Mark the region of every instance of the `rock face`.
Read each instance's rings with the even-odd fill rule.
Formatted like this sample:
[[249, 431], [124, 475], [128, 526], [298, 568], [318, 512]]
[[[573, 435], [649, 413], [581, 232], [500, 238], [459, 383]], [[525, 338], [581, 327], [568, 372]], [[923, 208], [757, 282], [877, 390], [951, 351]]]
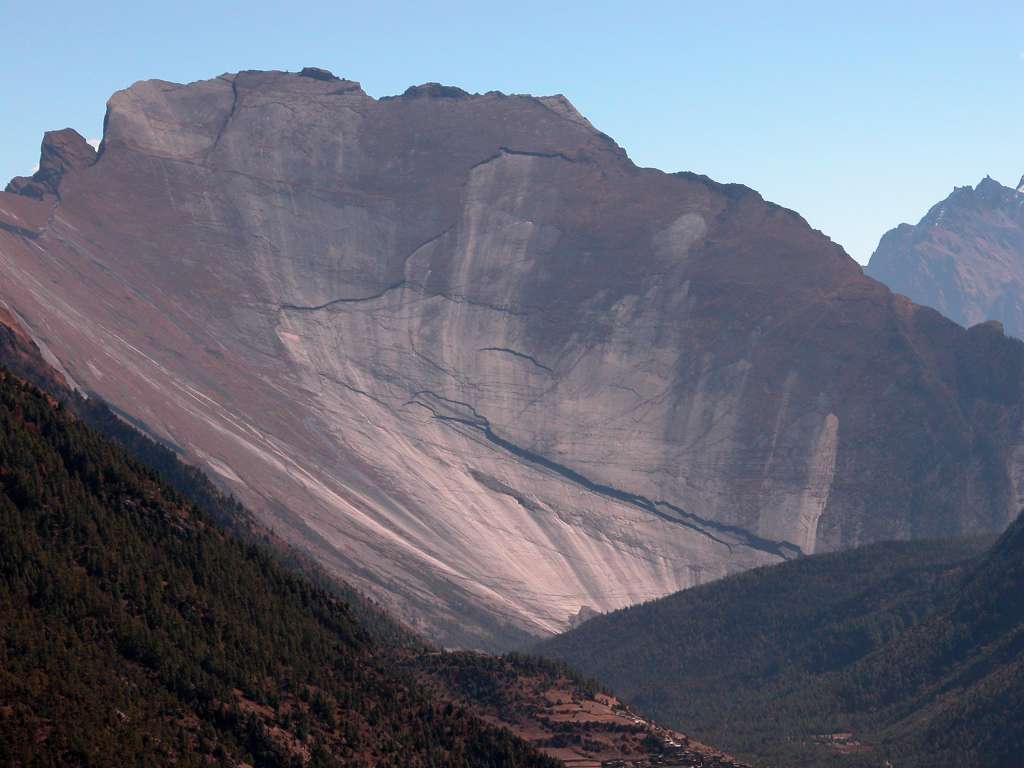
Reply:
[[46, 360], [42, 352], [14, 316], [4, 307], [0, 305], [0, 366], [17, 376], [35, 384], [48, 392], [65, 393], [70, 391], [65, 377]]
[[867, 268], [868, 274], [915, 301], [935, 308], [964, 326], [992, 320], [1003, 323], [1007, 333], [1024, 338], [1024, 178], [1016, 189], [1004, 186], [988, 177], [975, 187], [957, 188], [947, 199], [933, 207], [916, 226], [901, 225], [883, 237]]
[[57, 195], [61, 178], [67, 171], [88, 166], [95, 162], [96, 150], [80, 135], [72, 129], [46, 132], [42, 143], [39, 169], [30, 177], [15, 177], [7, 186], [6, 191], [42, 200], [49, 195]]
[[101, 153], [94, 163], [73, 165], [60, 176], [59, 199], [0, 194], [0, 293], [81, 388], [93, 391], [210, 470], [278, 531], [445, 643], [494, 647], [563, 629], [584, 605], [601, 612], [785, 557], [881, 539], [1001, 530], [1019, 507], [1022, 347], [988, 326], [968, 331], [885, 290], [822, 234], [745, 187], [637, 167], [563, 98], [473, 94], [431, 83], [376, 101], [356, 84], [310, 68], [302, 74], [245, 72], [187, 85], [142, 81], [110, 98]]

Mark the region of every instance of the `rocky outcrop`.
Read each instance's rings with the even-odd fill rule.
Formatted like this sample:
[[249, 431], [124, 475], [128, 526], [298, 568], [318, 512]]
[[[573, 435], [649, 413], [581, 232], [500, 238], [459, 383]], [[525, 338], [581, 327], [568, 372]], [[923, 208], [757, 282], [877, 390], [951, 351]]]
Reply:
[[72, 129], [68, 128], [58, 131], [51, 131], [46, 133], [42, 142], [39, 169], [30, 177], [15, 177], [7, 186], [6, 191], [42, 200], [46, 195], [57, 195], [61, 179], [67, 171], [87, 167], [95, 162], [97, 152], [82, 136]]
[[990, 320], [1001, 321], [1009, 334], [1024, 338], [1024, 178], [1017, 189], [1006, 187], [987, 177], [975, 187], [957, 188], [947, 199], [933, 207], [917, 225], [901, 225], [883, 237], [867, 268], [868, 274], [919, 303], [933, 307], [962, 325], [967, 326]]
[[68, 383], [63, 375], [51, 365], [40, 349], [9, 310], [0, 305], [0, 367], [23, 379], [33, 383], [50, 393], [70, 393]]
[[0, 213], [31, 204], [33, 227], [0, 229], [0, 293], [79, 382], [209, 469], [279, 532], [443, 642], [492, 647], [565, 628], [583, 605], [603, 612], [763, 563], [874, 540], [999, 530], [1018, 506], [1022, 346], [987, 327], [970, 332], [868, 280], [849, 256], [797, 216], [744, 187], [637, 167], [562, 97], [471, 95], [428, 84], [396, 98], [374, 100], [352, 81], [309, 70], [304, 75], [250, 71], [187, 85], [142, 81], [110, 98], [101, 157], [62, 175], [59, 200], [0, 195]]

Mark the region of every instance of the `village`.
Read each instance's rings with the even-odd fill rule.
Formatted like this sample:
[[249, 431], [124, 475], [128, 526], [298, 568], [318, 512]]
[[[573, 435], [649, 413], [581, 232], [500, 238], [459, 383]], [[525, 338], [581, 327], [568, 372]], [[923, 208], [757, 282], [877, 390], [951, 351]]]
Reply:
[[421, 681], [430, 685], [441, 700], [463, 703], [467, 694], [472, 694], [484, 720], [505, 727], [547, 755], [561, 761], [568, 768], [752, 768], [732, 756], [648, 718], [612, 694], [550, 662], [531, 657], [512, 655], [501, 657], [474, 652], [440, 654], [429, 653], [420, 658]]
[[601, 762], [601, 768], [670, 768], [674, 767], [697, 768], [750, 768], [745, 764], [737, 763], [727, 758], [719, 756], [708, 756], [692, 750], [684, 749], [678, 751], [636, 760], [614, 759], [605, 760]]
[[[716, 753], [709, 754], [703, 746], [691, 745], [689, 738], [684, 735], [665, 732], [661, 735], [659, 743], [648, 757], [636, 759], [616, 758], [601, 760], [600, 768], [752, 768], [748, 764], [737, 762], [727, 755]], [[652, 730], [661, 730], [650, 723]]]
[[[559, 730], [570, 724], [586, 735], [565, 748], [545, 751], [563, 760], [567, 768], [751, 768], [751, 766], [695, 740], [685, 734], [662, 726], [640, 715], [629, 706], [611, 695], [599, 693], [590, 700], [558, 690], [546, 693], [550, 709], [538, 719], [549, 727]], [[628, 738], [614, 738], [614, 734], [629, 734]]]

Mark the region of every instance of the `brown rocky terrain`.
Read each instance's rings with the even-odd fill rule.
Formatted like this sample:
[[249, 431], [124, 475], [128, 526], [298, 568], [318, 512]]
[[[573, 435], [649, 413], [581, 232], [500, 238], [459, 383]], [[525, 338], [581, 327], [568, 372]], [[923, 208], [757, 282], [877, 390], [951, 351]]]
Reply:
[[868, 274], [915, 301], [934, 308], [964, 326], [990, 321], [1001, 322], [1010, 335], [1024, 338], [1024, 178], [1017, 188], [1006, 187], [988, 177], [973, 188], [968, 186], [955, 189], [949, 197], [932, 208], [917, 225], [902, 224], [883, 237], [867, 268]]
[[799, 218], [742, 186], [640, 168], [561, 97], [474, 95], [436, 84], [415, 87], [395, 98], [373, 99], [352, 82], [313, 69], [300, 74], [249, 71], [186, 85], [142, 81], [110, 98], [100, 152], [65, 131], [45, 136], [39, 173], [0, 192], [0, 296], [78, 388], [95, 393], [214, 474], [275, 530], [445, 644], [496, 647], [562, 629], [585, 607], [602, 611], [655, 597], [751, 566], [871, 541], [1001, 530], [1020, 506], [1022, 347], [989, 325], [967, 330], [869, 280], [842, 250]]

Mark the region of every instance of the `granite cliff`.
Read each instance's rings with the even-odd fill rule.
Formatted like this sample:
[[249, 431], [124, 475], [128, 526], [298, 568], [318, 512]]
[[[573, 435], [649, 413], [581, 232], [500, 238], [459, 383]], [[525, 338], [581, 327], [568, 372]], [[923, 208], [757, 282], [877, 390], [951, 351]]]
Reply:
[[0, 194], [0, 297], [77, 388], [93, 392], [215, 475], [279, 533], [443, 643], [495, 647], [564, 629], [584, 607], [604, 612], [758, 565], [877, 540], [1002, 530], [1020, 506], [1022, 346], [988, 325], [967, 331], [877, 284], [823, 234], [746, 187], [638, 167], [561, 96], [473, 95], [437, 83], [414, 87], [397, 97], [372, 99], [355, 83], [312, 68], [301, 73], [245, 72], [187, 85], [139, 82], [110, 99], [98, 154], [73, 132], [46, 134], [39, 173]]

